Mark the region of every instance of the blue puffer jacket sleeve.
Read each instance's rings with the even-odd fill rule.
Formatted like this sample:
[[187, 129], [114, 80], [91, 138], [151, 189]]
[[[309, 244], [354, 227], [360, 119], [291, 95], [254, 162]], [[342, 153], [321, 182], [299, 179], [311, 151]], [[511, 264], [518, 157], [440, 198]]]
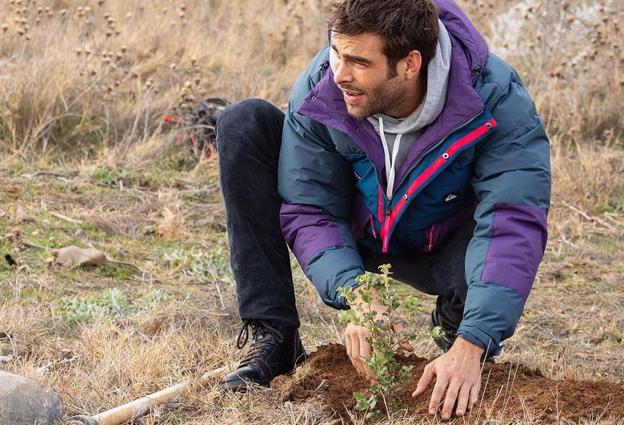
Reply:
[[457, 334], [497, 354], [500, 349], [500, 342], [513, 334], [523, 309], [545, 249], [547, 238], [547, 217], [550, 201], [550, 147], [541, 120], [529, 95], [517, 74], [498, 58], [490, 56], [480, 91], [498, 124], [497, 128], [478, 148], [472, 185], [479, 201], [475, 214], [476, 228], [468, 247], [466, 259], [466, 278], [469, 286], [463, 320]]
[[278, 171], [278, 191], [283, 200], [280, 216], [283, 233], [291, 249], [297, 258], [304, 272], [316, 288], [323, 301], [330, 306], [340, 309], [349, 308], [343, 298], [337, 295], [338, 287], [356, 287], [356, 277], [365, 271], [348, 225], [348, 216], [354, 185], [351, 165], [336, 151], [326, 128], [297, 112], [305, 97], [320, 77], [321, 66], [328, 54], [328, 49], [323, 49], [295, 84], [286, 115]]

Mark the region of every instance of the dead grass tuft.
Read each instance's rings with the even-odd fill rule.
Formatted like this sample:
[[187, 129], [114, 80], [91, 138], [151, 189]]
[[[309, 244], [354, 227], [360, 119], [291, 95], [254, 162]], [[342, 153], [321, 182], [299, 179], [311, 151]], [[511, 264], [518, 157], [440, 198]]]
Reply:
[[156, 227], [156, 233], [166, 241], [183, 240], [188, 234], [185, 225], [185, 220], [179, 211], [173, 212], [166, 206], [162, 212], [162, 216]]

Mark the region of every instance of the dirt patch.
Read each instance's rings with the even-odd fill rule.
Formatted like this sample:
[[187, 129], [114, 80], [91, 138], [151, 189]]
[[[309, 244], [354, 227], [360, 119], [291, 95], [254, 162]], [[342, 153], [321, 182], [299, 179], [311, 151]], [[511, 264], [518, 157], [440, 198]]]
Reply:
[[[509, 363], [485, 364], [482, 377], [482, 401], [471, 413], [471, 417], [494, 418], [505, 421], [529, 417], [546, 422], [566, 419], [574, 421], [613, 417], [624, 417], [624, 385], [601, 381], [553, 380], [543, 376], [538, 370], [533, 370], [521, 365]], [[316, 401], [348, 420], [348, 411], [354, 411], [353, 392], [364, 391], [368, 386], [367, 382], [357, 374], [350, 362], [342, 345], [330, 344], [318, 348], [292, 376], [280, 376], [273, 382], [272, 387], [283, 401], [299, 402]], [[412, 379], [401, 395], [402, 405], [411, 415], [426, 417], [432, 389], [418, 399], [413, 399], [410, 394], [415, 388], [425, 366], [430, 361], [412, 355], [405, 361], [414, 366]]]

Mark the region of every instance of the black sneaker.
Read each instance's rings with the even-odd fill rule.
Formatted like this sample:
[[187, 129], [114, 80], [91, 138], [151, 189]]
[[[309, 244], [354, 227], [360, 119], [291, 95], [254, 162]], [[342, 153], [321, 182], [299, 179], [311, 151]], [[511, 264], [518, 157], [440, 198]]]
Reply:
[[252, 330], [252, 343], [249, 351], [243, 359], [236, 370], [227, 375], [222, 382], [223, 389], [234, 391], [244, 391], [251, 385], [269, 386], [271, 381], [277, 376], [291, 371], [306, 359], [306, 354], [298, 333], [298, 328], [293, 327], [287, 328], [281, 328], [263, 320], [245, 320], [237, 339], [237, 348], [242, 349], [248, 341], [250, 325]]
[[[438, 347], [445, 353], [449, 351], [457, 338], [456, 329], [450, 329], [444, 326], [436, 309], [434, 309], [431, 314], [431, 336]], [[490, 353], [486, 359], [485, 357], [485, 352], [480, 361], [483, 362], [495, 363], [494, 354]]]

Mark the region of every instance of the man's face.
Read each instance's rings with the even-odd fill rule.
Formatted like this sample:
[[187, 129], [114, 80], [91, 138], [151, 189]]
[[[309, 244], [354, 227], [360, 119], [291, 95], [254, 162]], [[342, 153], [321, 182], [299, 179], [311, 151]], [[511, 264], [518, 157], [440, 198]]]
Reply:
[[396, 70], [389, 68], [388, 59], [383, 52], [383, 40], [376, 34], [366, 33], [359, 35], [352, 36], [341, 34], [335, 34], [332, 40], [334, 81], [342, 91], [347, 108], [349, 114], [356, 118], [364, 118], [379, 113], [387, 113], [403, 102], [406, 94], [406, 82], [396, 75]]

